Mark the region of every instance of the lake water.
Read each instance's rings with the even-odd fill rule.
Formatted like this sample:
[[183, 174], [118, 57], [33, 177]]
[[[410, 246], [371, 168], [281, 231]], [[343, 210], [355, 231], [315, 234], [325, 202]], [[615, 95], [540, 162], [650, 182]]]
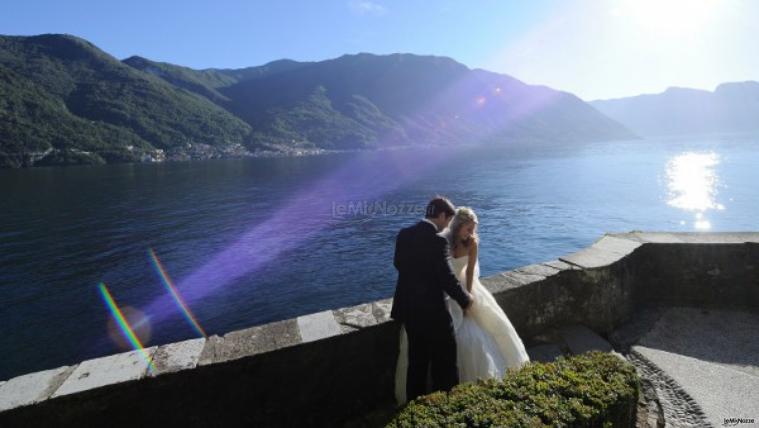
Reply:
[[723, 136], [640, 140], [539, 148], [401, 150], [294, 158], [227, 160], [179, 163], [40, 168], [0, 172], [0, 379], [120, 351], [124, 345], [98, 286], [102, 281], [135, 327], [146, 346], [197, 337], [198, 332], [172, 297], [148, 250], [153, 251], [204, 332], [213, 334], [392, 296], [397, 275], [391, 263], [397, 229], [417, 221], [427, 200], [437, 192], [450, 197], [455, 204], [472, 206], [480, 217], [480, 262], [483, 275], [555, 258], [590, 245], [605, 232], [647, 231], [756, 231], [759, 217], [759, 141], [752, 137]]

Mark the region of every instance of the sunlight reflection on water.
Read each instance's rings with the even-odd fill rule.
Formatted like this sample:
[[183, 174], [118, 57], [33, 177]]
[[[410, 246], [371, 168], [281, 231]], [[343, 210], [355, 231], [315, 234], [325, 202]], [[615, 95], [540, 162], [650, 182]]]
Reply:
[[715, 168], [720, 162], [719, 156], [713, 152], [685, 152], [670, 159], [666, 166], [668, 190], [668, 205], [690, 212], [694, 213], [693, 225], [695, 229], [705, 231], [711, 229], [711, 223], [705, 216], [705, 212], [709, 210], [724, 210], [725, 206], [716, 201], [717, 187], [719, 180]]

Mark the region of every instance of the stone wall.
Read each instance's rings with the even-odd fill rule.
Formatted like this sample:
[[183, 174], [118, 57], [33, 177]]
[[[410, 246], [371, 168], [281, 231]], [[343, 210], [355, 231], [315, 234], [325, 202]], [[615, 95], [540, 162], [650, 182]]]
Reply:
[[[0, 426], [56, 425], [60, 426], [176, 424], [207, 425], [301, 426], [336, 425], [380, 407], [392, 406], [394, 368], [397, 355], [399, 325], [388, 318], [392, 300], [388, 299], [350, 307], [325, 311], [215, 336], [147, 348], [156, 368], [151, 374], [144, 356], [135, 351], [85, 361], [78, 364], [16, 377], [0, 384]], [[511, 320], [521, 337], [528, 338], [549, 329], [571, 324], [583, 324], [604, 335], [628, 319], [637, 306], [657, 302], [759, 309], [759, 233], [630, 233], [605, 235], [588, 248], [552, 261], [525, 266], [482, 279]]]

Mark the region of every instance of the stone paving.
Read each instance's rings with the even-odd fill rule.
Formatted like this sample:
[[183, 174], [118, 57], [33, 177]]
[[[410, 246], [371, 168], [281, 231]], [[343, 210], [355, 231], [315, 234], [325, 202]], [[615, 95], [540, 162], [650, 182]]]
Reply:
[[632, 348], [632, 354], [653, 364], [674, 382], [669, 382], [684, 400], [677, 400], [664, 408], [666, 420], [677, 426], [704, 426], [701, 421], [692, 422], [687, 412], [678, 411], [678, 404], [690, 408], [700, 409], [708, 423], [714, 426], [730, 425], [729, 419], [754, 420], [735, 424], [742, 427], [759, 426], [759, 314], [735, 310], [713, 310], [683, 307], [667, 309], [649, 331]]
[[[635, 365], [642, 379], [642, 386], [638, 427], [658, 427], [759, 426], [759, 314], [740, 310], [711, 309], [688, 307], [653, 307], [640, 310], [632, 322], [620, 326], [610, 337], [616, 349]], [[612, 351], [611, 344], [588, 328], [580, 325], [573, 325], [540, 335], [548, 340], [527, 348], [532, 360], [541, 361], [552, 361], [560, 355], [576, 354], [591, 350]]]

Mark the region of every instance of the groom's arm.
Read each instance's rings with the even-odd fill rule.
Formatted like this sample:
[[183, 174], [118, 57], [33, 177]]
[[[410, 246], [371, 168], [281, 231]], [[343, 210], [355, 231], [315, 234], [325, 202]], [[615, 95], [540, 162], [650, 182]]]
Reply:
[[449, 248], [447, 239], [440, 236], [435, 237], [436, 252], [435, 259], [436, 266], [436, 271], [438, 275], [438, 281], [446, 293], [452, 298], [457, 301], [462, 308], [467, 308], [471, 301], [469, 294], [464, 291], [454, 273], [451, 267]]
[[402, 266], [406, 266], [405, 259], [405, 255], [404, 246], [405, 248], [404, 230], [401, 230], [396, 237], [396, 241], [394, 257], [394, 265], [396, 269], [400, 272]]

